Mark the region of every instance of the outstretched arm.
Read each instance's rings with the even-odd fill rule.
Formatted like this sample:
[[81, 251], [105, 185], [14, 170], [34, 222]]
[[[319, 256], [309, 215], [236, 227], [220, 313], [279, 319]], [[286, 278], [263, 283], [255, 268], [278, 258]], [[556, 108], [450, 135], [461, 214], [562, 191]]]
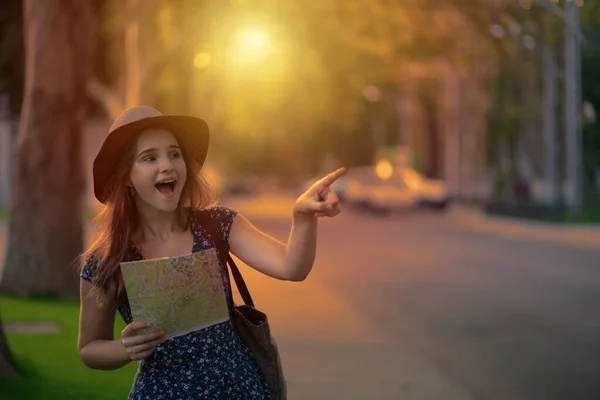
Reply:
[[297, 199], [293, 209], [292, 227], [287, 243], [282, 243], [256, 228], [247, 218], [239, 214], [235, 217], [229, 236], [229, 241], [231, 252], [249, 266], [267, 275], [277, 279], [293, 281], [302, 281], [308, 276], [315, 260], [317, 240], [317, 219], [324, 216], [333, 217], [341, 212], [338, 196], [330, 189], [331, 184], [335, 181], [345, 172], [345, 168], [340, 168], [315, 183], [303, 194]]

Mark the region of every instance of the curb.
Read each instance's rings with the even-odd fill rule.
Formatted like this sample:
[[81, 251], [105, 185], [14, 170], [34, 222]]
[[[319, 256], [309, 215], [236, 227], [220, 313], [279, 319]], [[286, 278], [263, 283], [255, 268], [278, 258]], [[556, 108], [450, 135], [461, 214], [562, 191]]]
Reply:
[[587, 249], [600, 250], [600, 224], [588, 225], [584, 226], [578, 225], [559, 225], [550, 223], [529, 221], [525, 221], [513, 218], [489, 216], [479, 210], [465, 207], [458, 207], [449, 213], [448, 217], [463, 227], [467, 229], [483, 232], [502, 235], [507, 237], [518, 238], [539, 242], [550, 242], [558, 244], [566, 244], [577, 247]]

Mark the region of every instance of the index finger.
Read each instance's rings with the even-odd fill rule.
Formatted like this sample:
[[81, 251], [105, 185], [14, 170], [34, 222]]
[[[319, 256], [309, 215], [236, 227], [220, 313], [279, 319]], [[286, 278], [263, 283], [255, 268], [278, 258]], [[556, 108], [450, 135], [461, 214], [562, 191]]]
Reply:
[[345, 173], [346, 169], [345, 167], [340, 167], [342, 168], [339, 168], [335, 171], [329, 174], [323, 178], [319, 181], [319, 187], [321, 188], [328, 187]]

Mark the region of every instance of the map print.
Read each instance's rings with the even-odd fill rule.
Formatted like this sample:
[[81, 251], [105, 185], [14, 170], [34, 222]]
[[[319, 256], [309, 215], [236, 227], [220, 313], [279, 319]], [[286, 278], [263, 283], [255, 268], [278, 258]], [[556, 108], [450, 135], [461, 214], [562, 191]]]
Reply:
[[168, 339], [226, 321], [229, 317], [223, 282], [216, 250], [212, 249], [181, 256], [121, 263], [121, 269], [133, 319], [152, 322], [150, 329], [137, 331], [143, 333], [163, 329]]

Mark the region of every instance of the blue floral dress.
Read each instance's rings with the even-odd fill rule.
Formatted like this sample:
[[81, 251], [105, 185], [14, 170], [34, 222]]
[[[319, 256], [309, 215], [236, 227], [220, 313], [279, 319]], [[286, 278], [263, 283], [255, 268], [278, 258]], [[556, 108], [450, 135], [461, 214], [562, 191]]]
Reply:
[[[228, 320], [224, 322], [168, 340], [164, 343], [157, 346], [152, 354], [141, 361], [128, 398], [132, 400], [191, 399], [231, 399], [250, 400], [271, 398], [267, 385], [255, 359], [234, 331], [232, 323]], [[228, 236], [236, 212], [223, 206], [215, 206], [210, 209], [211, 216], [217, 225], [224, 245], [229, 247]], [[192, 214], [190, 223], [194, 238], [193, 252], [203, 251], [214, 247], [209, 235], [200, 225], [197, 216]], [[93, 271], [97, 264], [92, 256], [82, 269], [81, 278], [92, 283]], [[117, 308], [126, 324], [133, 322], [129, 305], [126, 301]], [[139, 251], [132, 244], [123, 261], [135, 261], [144, 259]], [[225, 268], [221, 264], [221, 272], [227, 297], [228, 281], [225, 277]]]

